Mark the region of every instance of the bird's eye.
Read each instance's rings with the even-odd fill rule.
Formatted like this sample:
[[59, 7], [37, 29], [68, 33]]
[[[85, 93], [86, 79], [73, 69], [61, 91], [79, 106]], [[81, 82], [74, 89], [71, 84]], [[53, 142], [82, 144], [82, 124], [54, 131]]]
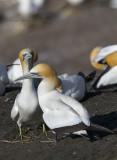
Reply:
[[27, 57], [26, 56], [26, 52], [24, 55], [23, 53], [23, 58]]
[[33, 52], [31, 50], [30, 54], [33, 56]]

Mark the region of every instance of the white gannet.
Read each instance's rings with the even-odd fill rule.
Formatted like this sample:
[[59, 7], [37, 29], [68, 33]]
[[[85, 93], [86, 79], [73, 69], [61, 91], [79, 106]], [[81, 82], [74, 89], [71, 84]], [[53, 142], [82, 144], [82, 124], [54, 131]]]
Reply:
[[18, 8], [19, 13], [24, 17], [29, 17], [35, 15], [39, 13], [41, 8], [42, 8], [45, 2], [45, 0], [17, 0], [19, 5]]
[[99, 65], [104, 65], [103, 68], [104, 70], [94, 83], [94, 89], [107, 88], [112, 87], [117, 85], [117, 75], [116, 77], [117, 73], [116, 75], [117, 71], [117, 45], [111, 45], [113, 46], [108, 46], [102, 49], [93, 60], [93, 61], [97, 61], [95, 62], [93, 62], [96, 66], [98, 62]]
[[[96, 73], [97, 72], [94, 72], [90, 73], [86, 78], [85, 75], [81, 72], [79, 72], [78, 75], [69, 75], [67, 74], [59, 75], [57, 80], [56, 89], [60, 91], [64, 94], [73, 98], [79, 101], [80, 100], [81, 100], [85, 97], [87, 89], [87, 83], [88, 85], [89, 81], [92, 81]], [[89, 77], [91, 78], [88, 78]]]
[[[92, 61], [95, 62], [101, 63], [107, 65], [108, 67], [109, 64], [107, 60], [106, 61], [106, 57], [110, 54], [115, 53], [117, 52], [117, 45], [109, 45], [111, 46], [107, 46], [101, 49], [98, 54], [94, 57]], [[111, 55], [111, 57], [116, 57], [115, 56]], [[110, 60], [115, 59], [113, 58]]]
[[[40, 106], [43, 112], [43, 117], [44, 121], [48, 127], [57, 133], [72, 133], [72, 132], [76, 134], [76, 131], [86, 130], [90, 130], [94, 128], [96, 129], [94, 130], [100, 130], [107, 131], [113, 133], [113, 132], [101, 126], [95, 125], [90, 122], [90, 117], [88, 112], [84, 106], [81, 103], [74, 99], [70, 97], [63, 94], [55, 89], [55, 88], [57, 81], [57, 75], [55, 70], [54, 69], [54, 68], [47, 64], [39, 64], [37, 65], [31, 69], [29, 73], [19, 78], [19, 80], [23, 79], [42, 78], [42, 80], [39, 85], [38, 88], [38, 98]], [[85, 133], [87, 132], [85, 131], [84, 131]]]
[[[14, 105], [11, 111], [11, 117], [14, 121], [16, 119], [19, 127], [21, 139], [22, 141], [22, 134], [21, 129], [22, 123], [27, 121], [34, 120], [39, 117], [39, 106], [37, 92], [34, 86], [34, 83], [32, 79], [27, 79], [23, 81], [23, 83], [21, 91], [17, 96], [15, 100]], [[37, 55], [33, 49], [28, 48], [23, 50], [19, 53], [19, 57], [21, 62], [23, 73], [23, 74], [27, 74], [33, 66], [33, 62]]]
[[0, 63], [0, 96], [1, 96], [5, 93], [6, 87], [6, 86], [9, 82], [7, 73], [7, 69], [5, 65], [2, 63]]
[[117, 9], [117, 0], [110, 0], [109, 5], [111, 8], [116, 9]]
[[[10, 84], [11, 83], [22, 83], [22, 81], [14, 82], [16, 81], [14, 80], [23, 75], [23, 72], [20, 60], [18, 57], [13, 63], [13, 65], [9, 67], [8, 71], [7, 72]], [[38, 54], [35, 52], [34, 51], [35, 56], [34, 60], [33, 58], [34, 62], [36, 62], [38, 58]], [[24, 61], [23, 58], [22, 61]]]

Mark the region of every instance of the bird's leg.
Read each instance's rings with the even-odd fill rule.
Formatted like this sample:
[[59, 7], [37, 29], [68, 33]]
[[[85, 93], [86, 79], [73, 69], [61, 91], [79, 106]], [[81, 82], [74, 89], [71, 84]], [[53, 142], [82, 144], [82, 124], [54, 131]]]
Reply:
[[21, 140], [22, 142], [22, 130], [20, 125], [19, 128]]
[[55, 134], [56, 136], [55, 137], [55, 141], [58, 142], [59, 141], [58, 138], [57, 133]]
[[94, 132], [92, 131], [87, 131], [88, 137], [89, 135], [89, 140], [92, 142], [96, 141], [97, 137], [94, 136]]
[[43, 130], [43, 135], [45, 133], [47, 137], [46, 127], [45, 129], [45, 124], [44, 123], [42, 124]]

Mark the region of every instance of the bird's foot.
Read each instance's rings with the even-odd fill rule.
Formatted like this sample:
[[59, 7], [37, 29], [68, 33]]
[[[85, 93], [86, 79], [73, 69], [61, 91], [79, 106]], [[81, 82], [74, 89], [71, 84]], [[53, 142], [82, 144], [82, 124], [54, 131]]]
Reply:
[[44, 133], [47, 137], [46, 127], [45, 129], [45, 124], [43, 122], [43, 135]]

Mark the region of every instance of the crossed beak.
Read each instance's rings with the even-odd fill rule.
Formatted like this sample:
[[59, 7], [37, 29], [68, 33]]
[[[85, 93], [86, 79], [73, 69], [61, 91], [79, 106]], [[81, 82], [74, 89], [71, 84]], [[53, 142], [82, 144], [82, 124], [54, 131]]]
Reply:
[[32, 54], [25, 54], [27, 55], [23, 55], [23, 60], [27, 60], [32, 58]]

